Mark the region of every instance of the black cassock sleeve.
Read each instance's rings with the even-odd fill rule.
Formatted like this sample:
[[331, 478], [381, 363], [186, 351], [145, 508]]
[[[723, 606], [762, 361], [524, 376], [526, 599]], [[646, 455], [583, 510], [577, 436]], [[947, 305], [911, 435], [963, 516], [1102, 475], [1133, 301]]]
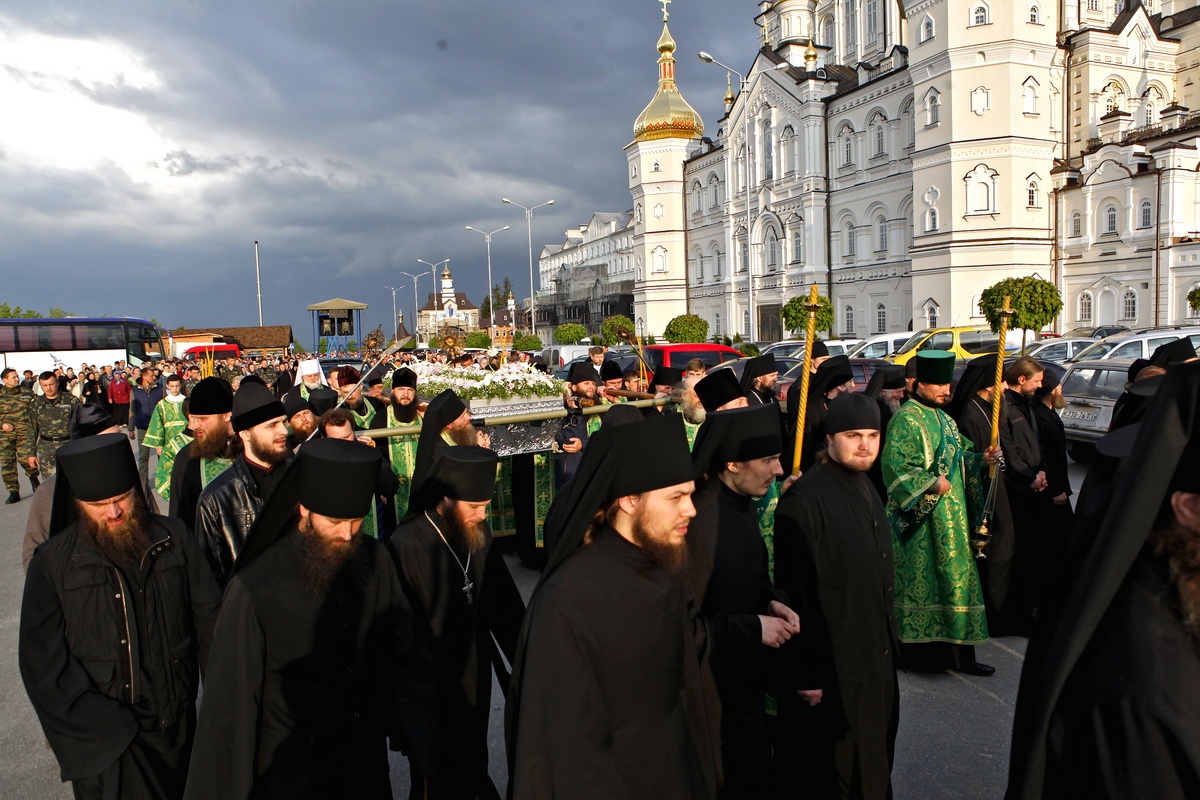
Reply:
[[817, 569], [823, 524], [816, 501], [809, 497], [806, 503], [799, 495], [789, 492], [778, 503], [775, 515], [775, 586], [790, 598], [801, 622], [801, 634], [791, 639], [780, 648], [779, 657], [774, 660], [773, 681], [782, 691], [828, 688], [835, 675], [832, 662], [832, 645], [825, 616], [820, 602]]
[[604, 699], [587, 635], [560, 611], [542, 606], [531, 607], [530, 633], [523, 659], [522, 683], [513, 751], [512, 800], [545, 800], [549, 798], [570, 798], [574, 800], [618, 800], [631, 797], [617, 769], [612, 748], [612, 730], [604, 709]]
[[226, 590], [223, 607], [216, 626], [212, 652], [208, 660], [204, 692], [190, 765], [185, 799], [236, 800], [249, 797], [257, 774], [259, 714], [261, 705], [266, 653], [264, 633], [254, 611], [251, 595], [235, 576]]
[[[70, 652], [67, 645], [65, 621], [59, 597], [46, 569], [45, 558], [35, 554], [29, 566], [21, 609], [18, 653], [19, 667], [27, 692], [47, 738], [58, 760], [62, 780], [71, 781], [93, 777], [115, 762], [137, 734], [137, 720], [129, 707], [99, 691], [86, 668]], [[117, 668], [114, 655], [113, 670]]]

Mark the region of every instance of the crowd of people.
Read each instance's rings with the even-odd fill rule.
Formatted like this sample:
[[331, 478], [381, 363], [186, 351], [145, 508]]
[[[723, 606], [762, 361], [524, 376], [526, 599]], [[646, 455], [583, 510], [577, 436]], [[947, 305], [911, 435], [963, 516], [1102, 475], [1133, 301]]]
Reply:
[[[1056, 370], [1032, 359], [975, 358], [956, 381], [953, 355], [922, 351], [906, 366], [879, 369], [858, 393], [847, 361], [815, 347], [806, 398], [795, 389], [782, 413], [770, 355], [748, 360], [743, 370], [659, 367], [645, 386], [598, 349], [571, 369], [551, 457], [553, 499], [542, 523], [545, 563], [527, 608], [487, 525], [501, 460], [453, 390], [422, 399], [406, 353], [371, 369], [346, 364], [326, 374], [316, 360], [224, 362], [206, 379], [175, 366], [138, 375], [127, 422], [100, 399], [69, 404], [62, 441], [33, 439], [0, 408], [3, 434], [20, 441], [15, 453], [46, 473], [29, 512], [19, 660], [26, 688], [61, 769], [79, 797], [391, 797], [387, 750], [407, 755], [414, 797], [643, 798], [888, 797], [901, 709], [896, 670], [953, 670], [982, 679], [994, 673], [974, 652], [993, 635], [1032, 636], [1017, 705], [1010, 797], [1193, 797], [1200, 778], [1197, 715], [1200, 519], [1200, 371], [1191, 348], [1162, 348], [1136, 370], [1072, 516]], [[487, 741], [494, 675], [503, 693], [509, 786], [491, 784]], [[65, 394], [52, 372], [39, 378], [43, 405]], [[995, 375], [1002, 374], [997, 443], [991, 440]], [[6, 372], [3, 399], [15, 398], [20, 376]], [[638, 408], [627, 401], [648, 396], [675, 401]], [[512, 496], [534, 491], [513, 476]]]

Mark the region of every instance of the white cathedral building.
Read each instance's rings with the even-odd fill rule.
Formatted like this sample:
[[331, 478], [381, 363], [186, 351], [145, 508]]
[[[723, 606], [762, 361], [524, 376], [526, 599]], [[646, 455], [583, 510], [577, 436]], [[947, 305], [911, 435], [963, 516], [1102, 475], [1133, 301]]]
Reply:
[[1185, 295], [1200, 284], [1200, 9], [1197, 0], [818, 0], [762, 0], [755, 20], [763, 39], [740, 92], [727, 91], [725, 113], [711, 139], [675, 84], [675, 44], [663, 15], [657, 92], [635, 123], [633, 141], [625, 148], [632, 209], [603, 215], [542, 250], [539, 325], [578, 320], [594, 331], [606, 313], [629, 313], [643, 333], [658, 335], [675, 315], [692, 312], [709, 321], [710, 334], [770, 340], [786, 337], [779, 309], [814, 283], [834, 302], [836, 335], [850, 337], [939, 325], [983, 324], [979, 293], [1004, 277], [1036, 275], [1057, 284], [1065, 304], [1056, 328], [1118, 323], [1132, 327], [1196, 322]]

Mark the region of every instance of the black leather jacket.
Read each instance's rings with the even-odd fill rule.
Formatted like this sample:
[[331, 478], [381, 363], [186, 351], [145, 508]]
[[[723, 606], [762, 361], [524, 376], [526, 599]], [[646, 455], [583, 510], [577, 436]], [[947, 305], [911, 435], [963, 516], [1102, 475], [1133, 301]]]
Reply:
[[238, 456], [230, 467], [215, 478], [201, 493], [197, 506], [195, 534], [221, 589], [225, 587], [231, 575], [234, 562], [243, 545], [252, 525], [265, 501], [243, 456]]
[[19, 662], [26, 689], [58, 759], [64, 781], [94, 776], [119, 757], [140, 728], [168, 728], [194, 713], [200, 667], [205, 665], [221, 600], [220, 593], [195, 542], [180, 520], [147, 514], [151, 542], [138, 567], [142, 582], [140, 599], [131, 594], [139, 590], [95, 546], [76, 523], [40, 546], [30, 563], [21, 612]]

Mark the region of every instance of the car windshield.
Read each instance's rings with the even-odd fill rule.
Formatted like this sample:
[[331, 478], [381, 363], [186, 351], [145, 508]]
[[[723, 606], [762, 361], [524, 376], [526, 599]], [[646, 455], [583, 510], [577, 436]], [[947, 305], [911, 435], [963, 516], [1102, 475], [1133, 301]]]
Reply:
[[911, 351], [917, 347], [920, 343], [933, 332], [927, 329], [919, 331], [906, 341], [902, 347], [897, 352], [897, 354], [903, 354]]
[[1126, 369], [1086, 368], [1072, 371], [1063, 384], [1063, 395], [1069, 397], [1080, 397], [1096, 399], [1115, 400], [1123, 393], [1127, 379]]
[[1101, 340], [1087, 347], [1076, 355], [1072, 360], [1079, 361], [1092, 358], [1101, 358], [1110, 352], [1120, 344], [1120, 342], [1110, 342]]

